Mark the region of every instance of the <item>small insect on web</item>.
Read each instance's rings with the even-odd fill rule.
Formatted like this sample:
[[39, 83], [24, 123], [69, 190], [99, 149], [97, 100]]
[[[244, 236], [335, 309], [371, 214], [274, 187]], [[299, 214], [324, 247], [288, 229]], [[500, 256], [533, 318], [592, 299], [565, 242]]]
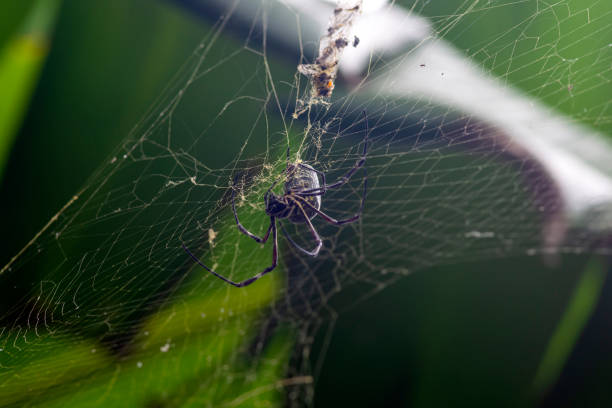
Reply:
[[264, 195], [265, 211], [270, 218], [270, 223], [265, 235], [260, 237], [250, 232], [240, 223], [235, 204], [235, 180], [232, 190], [232, 208], [236, 224], [240, 232], [261, 244], [265, 244], [272, 234], [273, 245], [272, 264], [257, 274], [243, 281], [235, 282], [225, 277], [208, 267], [183, 244], [183, 248], [192, 259], [202, 267], [220, 279], [236, 287], [243, 287], [251, 284], [276, 268], [278, 259], [277, 220], [286, 219], [295, 224], [306, 223], [314, 239], [316, 245], [313, 250], [308, 250], [298, 245], [289, 235], [280, 223], [280, 227], [288, 242], [301, 252], [314, 257], [318, 255], [323, 243], [311, 221], [318, 213], [325, 221], [338, 226], [356, 221], [361, 217], [365, 202], [367, 190], [367, 169], [364, 167], [363, 190], [360, 207], [357, 213], [349, 218], [338, 220], [326, 214], [320, 210], [323, 195], [328, 191], [345, 185], [356, 172], [364, 166], [367, 155], [368, 139], [368, 126], [367, 115], [364, 110], [365, 130], [364, 146], [361, 157], [356, 161], [355, 165], [334, 183], [327, 184], [325, 174], [309, 165], [301, 163], [289, 163], [289, 149], [287, 149], [287, 165], [285, 171], [284, 194], [278, 195], [272, 191], [279, 181], [274, 182], [268, 189]]

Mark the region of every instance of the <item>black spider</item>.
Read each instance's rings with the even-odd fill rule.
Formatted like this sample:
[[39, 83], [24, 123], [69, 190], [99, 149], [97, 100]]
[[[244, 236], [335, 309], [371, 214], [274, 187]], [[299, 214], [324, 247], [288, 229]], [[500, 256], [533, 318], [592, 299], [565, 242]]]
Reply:
[[[310, 256], [317, 256], [323, 244], [321, 239], [310, 220], [318, 214], [327, 221], [338, 226], [356, 221], [360, 218], [364, 206], [367, 189], [367, 172], [364, 167], [365, 174], [363, 180], [364, 188], [359, 211], [352, 217], [341, 220], [337, 220], [320, 211], [321, 203], [321, 197], [328, 190], [337, 188], [347, 183], [352, 176], [365, 164], [367, 154], [368, 134], [367, 116], [364, 111], [366, 132], [362, 156], [349, 171], [332, 184], [326, 184], [325, 174], [309, 165], [300, 163], [294, 164], [289, 164], [289, 148], [287, 152], [287, 163], [283, 195], [276, 195], [272, 190], [278, 183], [276, 180], [266, 192], [264, 198], [266, 207], [265, 212], [270, 218], [270, 224], [264, 237], [260, 237], [250, 232], [240, 223], [235, 204], [235, 188], [232, 189], [232, 208], [237, 226], [240, 231], [257, 242], [263, 244], [269, 239], [271, 232], [274, 242], [273, 247], [272, 264], [254, 276], [241, 282], [234, 282], [224, 277], [205, 265], [182, 243], [183, 249], [202, 267], [220, 279], [236, 287], [248, 286], [277, 267], [278, 253], [277, 232], [276, 219], [287, 219], [294, 224], [306, 223], [316, 243], [316, 247], [310, 251], [299, 246], [288, 234], [281, 223], [281, 230], [289, 242], [297, 249]], [[319, 174], [322, 179], [322, 186], [319, 181]]]

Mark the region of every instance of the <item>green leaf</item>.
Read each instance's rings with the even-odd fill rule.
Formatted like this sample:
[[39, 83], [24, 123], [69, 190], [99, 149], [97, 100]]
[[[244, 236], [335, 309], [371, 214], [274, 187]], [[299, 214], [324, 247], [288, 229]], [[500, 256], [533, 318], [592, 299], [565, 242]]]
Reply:
[[60, 0], [40, 0], [35, 3], [19, 33], [7, 43], [5, 47], [0, 53], [0, 89], [2, 89], [2, 98], [0, 98], [0, 179], [3, 172], [11, 146], [24, 116], [41, 69], [49, 51], [50, 38], [59, 7]]
[[537, 392], [542, 393], [546, 392], [557, 380], [578, 339], [595, 308], [600, 296], [606, 273], [605, 267], [599, 259], [593, 259], [587, 266], [582, 276], [577, 284], [576, 288], [567, 308], [550, 340], [539, 367], [534, 380], [534, 386]]

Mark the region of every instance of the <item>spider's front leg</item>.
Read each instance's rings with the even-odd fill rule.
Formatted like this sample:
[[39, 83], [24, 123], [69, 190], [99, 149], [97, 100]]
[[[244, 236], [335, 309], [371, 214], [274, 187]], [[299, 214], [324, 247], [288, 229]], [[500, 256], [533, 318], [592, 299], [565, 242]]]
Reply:
[[[270, 235], [273, 225], [274, 221], [272, 216], [271, 219], [270, 224], [264, 237], [260, 237], [257, 235], [252, 233], [245, 228], [241, 223], [238, 216], [235, 203], [235, 190], [236, 189], [232, 188], [232, 207], [235, 221], [239, 230], [245, 235], [253, 239], [257, 242], [262, 244], [266, 243]], [[277, 181], [269, 188], [265, 195], [267, 203], [267, 197], [272, 188], [279, 182]]]
[[233, 281], [223, 276], [207, 266], [197, 257], [182, 243], [183, 248], [190, 257], [198, 264], [213, 275], [227, 283], [237, 287], [244, 287], [249, 285], [256, 281], [271, 271], [275, 269], [278, 263], [278, 253], [277, 230], [275, 221], [272, 217], [271, 226], [273, 241], [273, 245], [272, 264], [257, 274], [245, 280], [238, 282]]

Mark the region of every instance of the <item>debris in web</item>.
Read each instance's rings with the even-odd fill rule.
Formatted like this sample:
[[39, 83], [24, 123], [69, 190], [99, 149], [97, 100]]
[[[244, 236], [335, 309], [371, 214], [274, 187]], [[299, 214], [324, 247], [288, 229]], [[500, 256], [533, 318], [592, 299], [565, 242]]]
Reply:
[[329, 22], [326, 33], [321, 37], [318, 56], [313, 64], [298, 64], [298, 71], [310, 78], [311, 86], [310, 97], [306, 100], [299, 100], [293, 116], [295, 119], [314, 104], [328, 104], [334, 88], [339, 62], [345, 47], [351, 45], [355, 47], [359, 44], [359, 39], [351, 34], [353, 22], [361, 12], [363, 0], [339, 0]]
[[212, 248], [213, 247], [215, 246], [215, 239], [217, 236], [217, 232], [213, 230], [215, 229], [209, 228], [208, 231], [208, 241]]

